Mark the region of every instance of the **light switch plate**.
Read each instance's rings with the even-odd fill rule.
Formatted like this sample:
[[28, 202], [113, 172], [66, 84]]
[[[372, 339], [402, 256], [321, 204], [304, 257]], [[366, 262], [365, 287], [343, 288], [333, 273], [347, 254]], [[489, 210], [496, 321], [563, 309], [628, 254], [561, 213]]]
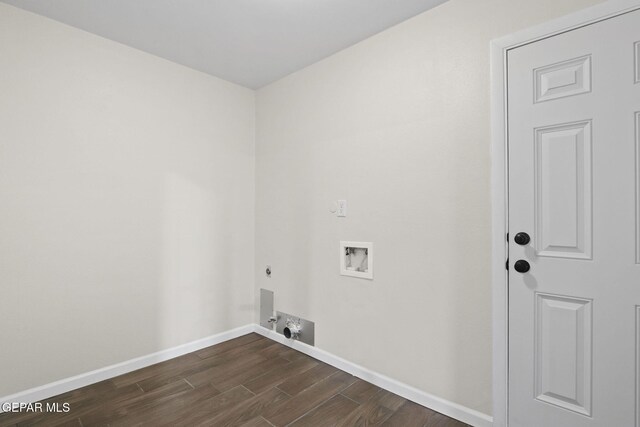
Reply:
[[347, 201], [345, 200], [338, 200], [337, 203], [337, 208], [336, 215], [339, 217], [346, 217], [347, 215]]

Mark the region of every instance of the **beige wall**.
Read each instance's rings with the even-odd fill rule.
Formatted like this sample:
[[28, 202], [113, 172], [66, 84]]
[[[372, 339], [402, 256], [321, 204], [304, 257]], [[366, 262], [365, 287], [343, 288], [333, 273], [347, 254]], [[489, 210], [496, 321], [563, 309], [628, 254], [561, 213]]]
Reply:
[[[254, 320], [254, 284], [276, 291], [276, 308], [315, 320], [318, 347], [425, 391], [486, 413], [491, 411], [489, 112], [489, 40], [589, 5], [599, 0], [453, 0], [260, 90], [255, 107], [251, 91], [0, 3], [0, 324], [0, 396], [16, 392], [240, 326]], [[338, 276], [338, 241], [343, 239], [375, 242], [375, 279], [370, 281]], [[332, 200], [348, 199], [348, 218], [337, 218], [328, 211]], [[254, 116], [256, 112], [257, 160], [254, 171]], [[264, 278], [263, 265], [272, 264], [273, 278]]]
[[254, 92], [141, 52], [0, 3], [0, 326], [0, 396], [6, 395], [224, 331], [253, 321], [254, 239]]
[[[316, 346], [425, 391], [487, 414], [491, 413], [490, 182], [489, 40], [599, 2], [595, 0], [453, 0], [264, 88], [257, 92], [256, 247], [256, 287], [275, 290], [276, 310], [297, 314], [316, 322]], [[340, 240], [374, 241], [375, 248], [375, 276], [373, 282], [338, 275], [338, 245]], [[328, 211], [332, 200], [348, 199], [348, 218], [337, 218]], [[268, 280], [263, 273], [265, 263], [272, 265], [273, 277]]]

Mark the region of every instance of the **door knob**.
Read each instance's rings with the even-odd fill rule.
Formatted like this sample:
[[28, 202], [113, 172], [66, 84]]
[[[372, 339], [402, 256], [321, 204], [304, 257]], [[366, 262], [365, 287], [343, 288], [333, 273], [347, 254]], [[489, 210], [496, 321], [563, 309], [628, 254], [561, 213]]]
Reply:
[[514, 240], [516, 244], [521, 245], [527, 245], [530, 241], [530, 237], [527, 233], [523, 232], [520, 232], [515, 235]]
[[523, 260], [519, 260], [515, 262], [514, 267], [515, 270], [520, 273], [525, 273], [529, 271], [530, 269], [530, 265], [527, 261]]

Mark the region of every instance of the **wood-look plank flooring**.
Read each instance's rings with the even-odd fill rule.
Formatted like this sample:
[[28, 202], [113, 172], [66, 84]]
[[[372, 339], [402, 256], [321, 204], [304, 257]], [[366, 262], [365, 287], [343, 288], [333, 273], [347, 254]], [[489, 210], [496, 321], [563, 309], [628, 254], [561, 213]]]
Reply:
[[190, 426], [295, 427], [312, 426], [459, 427], [465, 424], [423, 407], [299, 352], [256, 334], [250, 334], [167, 361], [51, 398], [41, 403], [69, 403], [69, 413], [0, 413], [0, 426]]

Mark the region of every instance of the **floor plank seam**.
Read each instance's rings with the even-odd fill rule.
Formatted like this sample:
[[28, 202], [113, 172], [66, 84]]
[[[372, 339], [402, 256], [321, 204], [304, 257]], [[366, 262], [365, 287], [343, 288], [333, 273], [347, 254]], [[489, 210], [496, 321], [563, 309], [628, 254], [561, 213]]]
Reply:
[[[360, 405], [367, 402], [365, 402], [361, 403], [343, 394], [342, 391], [338, 394], [343, 397], [344, 397], [349, 400], [359, 405]], [[367, 401], [371, 399], [373, 396], [367, 400]], [[348, 389], [343, 390], [344, 391]]]
[[290, 398], [294, 397], [293, 396], [287, 393], [283, 390], [281, 389], [277, 386], [274, 387], [274, 388], [288, 396]]
[[[239, 386], [243, 388], [246, 390], [250, 393], [253, 395], [251, 396], [257, 396], [257, 394], [253, 392], [246, 387], [242, 384]], [[267, 391], [269, 390], [264, 390]]]
[[288, 427], [294, 424], [299, 420], [303, 418], [312, 412], [317, 408], [334, 396], [331, 396], [330, 398], [322, 402], [310, 409], [305, 413], [292, 421], [289, 423], [284, 426], [287, 427]]
[[[343, 372], [339, 370], [336, 370], [336, 372], [334, 372], [327, 376], [319, 379], [305, 388], [297, 392], [296, 395], [303, 393], [303, 392], [312, 387], [318, 383], [322, 382], [327, 380], [333, 376], [341, 372]], [[277, 387], [280, 390], [284, 392], [284, 391]], [[287, 394], [288, 395], [289, 394], [285, 392], [285, 394]]]
[[[316, 409], [323, 405], [338, 394], [340, 394], [342, 390], [339, 391], [339, 392], [318, 403], [317, 405], [309, 409], [309, 410], [299, 417], [295, 419], [285, 426], [286, 427], [293, 425], [294, 423], [308, 415]], [[328, 377], [322, 380], [323, 381], [335, 374], [333, 374]], [[345, 387], [344, 389], [348, 388], [349, 387]]]

